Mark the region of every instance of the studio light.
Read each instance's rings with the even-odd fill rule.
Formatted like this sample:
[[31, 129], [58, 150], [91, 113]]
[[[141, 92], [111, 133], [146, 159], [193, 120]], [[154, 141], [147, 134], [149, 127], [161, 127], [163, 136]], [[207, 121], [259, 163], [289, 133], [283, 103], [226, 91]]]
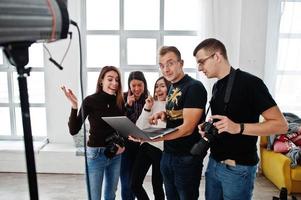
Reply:
[[68, 33], [69, 25], [69, 18], [67, 10], [66, 1], [58, 0], [0, 0], [0, 46], [8, 43], [17, 42], [47, 42], [54, 41], [60, 39], [66, 38]]
[[38, 200], [38, 191], [34, 153], [32, 138], [28, 96], [27, 82], [26, 78], [30, 75], [31, 68], [25, 68], [28, 62], [28, 49], [31, 44], [37, 42], [52, 42], [61, 39], [67, 38], [70, 22], [66, 4], [66, 1], [60, 0], [0, 0], [0, 46], [3, 46], [3, 49], [10, 63], [16, 67], [18, 74], [18, 80], [22, 117], [25, 151], [30, 200]]

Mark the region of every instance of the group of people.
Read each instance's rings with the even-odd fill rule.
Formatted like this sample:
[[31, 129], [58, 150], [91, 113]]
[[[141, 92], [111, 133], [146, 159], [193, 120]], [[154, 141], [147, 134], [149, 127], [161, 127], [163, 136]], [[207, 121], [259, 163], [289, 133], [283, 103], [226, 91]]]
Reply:
[[[79, 110], [76, 97], [70, 89], [62, 87], [66, 97], [70, 100], [72, 107], [68, 125], [71, 135], [78, 133], [86, 116], [90, 122], [89, 139], [87, 143], [87, 155], [91, 200], [101, 200], [103, 177], [105, 178], [104, 199], [115, 199], [119, 176], [121, 181], [122, 200], [144, 200], [149, 198], [142, 185], [147, 172], [152, 165], [152, 180], [154, 199], [159, 200], [163, 199], [174, 200], [195, 200], [199, 198], [199, 189], [202, 173], [203, 159], [207, 152], [202, 152], [198, 155], [192, 154], [191, 149], [200, 139], [211, 133], [202, 128], [206, 118], [214, 127], [217, 133], [209, 140], [210, 152], [209, 161], [205, 174], [205, 199], [210, 200], [222, 200], [251, 199], [254, 183], [258, 160], [256, 144], [258, 136], [287, 132], [287, 124], [276, 103], [273, 99], [263, 81], [255, 76], [241, 70], [232, 68], [228, 60], [226, 48], [223, 43], [216, 39], [210, 37], [197, 45], [193, 53], [196, 59], [198, 70], [203, 72], [209, 78], [218, 78], [213, 88], [209, 107], [206, 113], [207, 92], [203, 84], [184, 73], [183, 68], [184, 62], [181, 57], [180, 51], [174, 46], [164, 46], [160, 48], [158, 53], [160, 70], [163, 76], [156, 80], [153, 97], [148, 93], [147, 82], [142, 72], [138, 71], [130, 73], [128, 81], [128, 92], [122, 93], [121, 77], [118, 68], [111, 66], [103, 67], [98, 78], [96, 92], [84, 99]], [[100, 116], [118, 116], [125, 115], [140, 128], [146, 128], [152, 126], [172, 128], [177, 127], [176, 131], [151, 141], [139, 141], [134, 138], [127, 138], [124, 146], [117, 145], [116, 155], [112, 158], [105, 157], [106, 139], [116, 132], [102, 120]], [[212, 116], [206, 116], [210, 108]], [[265, 119], [259, 122], [260, 114]]]

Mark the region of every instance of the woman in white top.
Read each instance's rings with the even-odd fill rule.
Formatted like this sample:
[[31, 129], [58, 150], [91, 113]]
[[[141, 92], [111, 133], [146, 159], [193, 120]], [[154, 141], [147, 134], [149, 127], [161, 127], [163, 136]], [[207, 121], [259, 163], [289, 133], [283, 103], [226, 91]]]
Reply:
[[[132, 182], [131, 186], [134, 193], [138, 200], [150, 200], [146, 192], [143, 187], [143, 182], [146, 175], [151, 165], [152, 167], [152, 181], [153, 193], [156, 200], [164, 200], [165, 198], [163, 187], [163, 179], [160, 170], [160, 162], [162, 154], [163, 146], [162, 142], [153, 143], [151, 144], [146, 142], [141, 144], [134, 164], [133, 171]], [[143, 110], [136, 123], [139, 128], [143, 129], [151, 127], [159, 127], [164, 128], [166, 127], [166, 123], [160, 120], [157, 125], [153, 125], [149, 124], [148, 119], [153, 113], [156, 113], [161, 111], [165, 111], [165, 105], [169, 87], [170, 84], [163, 76], [156, 80], [154, 92], [154, 97], [149, 96], [145, 101], [145, 104]]]

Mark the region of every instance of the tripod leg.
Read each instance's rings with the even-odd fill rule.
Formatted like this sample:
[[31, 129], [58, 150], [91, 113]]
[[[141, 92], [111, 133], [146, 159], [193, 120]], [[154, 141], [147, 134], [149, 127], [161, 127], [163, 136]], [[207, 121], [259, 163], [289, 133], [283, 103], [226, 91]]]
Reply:
[[29, 105], [28, 99], [27, 82], [26, 77], [23, 75], [19, 75], [18, 79], [20, 96], [21, 108], [22, 114], [22, 118], [24, 137], [25, 150], [26, 156], [27, 172], [29, 188], [30, 195], [30, 199], [33, 200], [38, 200], [38, 193], [37, 180], [35, 162], [33, 144], [31, 126], [30, 118]]

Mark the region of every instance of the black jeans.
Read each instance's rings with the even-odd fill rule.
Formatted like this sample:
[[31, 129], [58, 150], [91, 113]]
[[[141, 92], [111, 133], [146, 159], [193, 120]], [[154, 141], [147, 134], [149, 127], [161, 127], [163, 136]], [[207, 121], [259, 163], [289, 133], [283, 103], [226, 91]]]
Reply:
[[148, 143], [143, 143], [140, 147], [135, 162], [134, 162], [132, 178], [131, 188], [138, 200], [149, 200], [149, 198], [146, 192], [143, 187], [143, 182], [148, 171], [150, 167], [151, 165], [152, 167], [152, 182], [153, 192], [155, 199], [156, 200], [164, 200], [165, 197], [163, 187], [163, 179], [160, 170], [160, 162], [162, 155], [162, 151], [156, 147], [153, 146]]
[[131, 183], [133, 172], [133, 167], [140, 145], [140, 143], [127, 140], [125, 146], [126, 150], [122, 153], [121, 166], [120, 172], [121, 188], [121, 192], [122, 200], [134, 200], [135, 196], [132, 190], [131, 189]]

